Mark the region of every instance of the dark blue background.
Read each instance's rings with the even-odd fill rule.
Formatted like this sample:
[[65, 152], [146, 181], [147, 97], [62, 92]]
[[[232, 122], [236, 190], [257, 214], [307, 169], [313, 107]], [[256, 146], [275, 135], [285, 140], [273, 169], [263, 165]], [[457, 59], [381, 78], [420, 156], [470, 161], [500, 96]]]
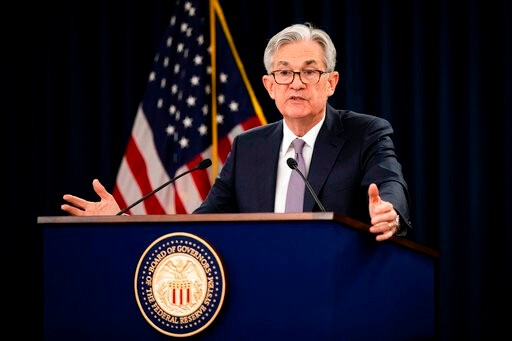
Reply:
[[[335, 0], [220, 1], [235, 44], [269, 122], [280, 118], [261, 83], [263, 68], [262, 56], [267, 40], [280, 29], [292, 23], [310, 21], [327, 30], [338, 48], [338, 70], [342, 77], [332, 101], [336, 106], [388, 118], [395, 128], [395, 142], [411, 189], [414, 230], [409, 238], [440, 250], [440, 335], [445, 339], [477, 340], [511, 334], [507, 316], [512, 300], [512, 226], [510, 216], [512, 184], [512, 3], [505, 0], [367, 1]], [[41, 329], [42, 238], [36, 224], [36, 216], [61, 215], [62, 195], [67, 192], [95, 200], [91, 182], [97, 176], [108, 188], [112, 188], [157, 47], [174, 7], [173, 0], [149, 1], [128, 0], [121, 3], [112, 1], [88, 1], [16, 3], [3, 12], [3, 70], [2, 105], [7, 124], [4, 130], [8, 153], [4, 192], [6, 223], [4, 241], [13, 288], [8, 296], [15, 320], [29, 321], [32, 330]]]

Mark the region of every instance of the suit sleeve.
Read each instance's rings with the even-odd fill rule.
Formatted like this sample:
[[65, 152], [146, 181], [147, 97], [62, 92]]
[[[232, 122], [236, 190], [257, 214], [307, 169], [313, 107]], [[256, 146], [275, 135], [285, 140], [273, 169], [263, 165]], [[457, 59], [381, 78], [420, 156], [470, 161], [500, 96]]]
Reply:
[[234, 180], [235, 164], [235, 159], [238, 137], [234, 138], [232, 149], [228, 155], [225, 163], [219, 175], [216, 179], [206, 198], [203, 202], [193, 213], [238, 213], [239, 211], [236, 200]]
[[398, 159], [395, 147], [392, 138], [393, 130], [391, 125], [387, 120], [376, 117], [368, 123], [366, 138], [364, 141], [363, 167], [364, 171], [363, 185], [367, 187], [372, 183], [376, 183], [379, 189], [380, 196], [384, 200], [392, 203], [400, 218], [401, 229], [399, 235], [405, 235], [408, 229], [412, 227], [409, 209], [410, 205], [410, 201], [407, 184], [402, 173], [402, 167]]

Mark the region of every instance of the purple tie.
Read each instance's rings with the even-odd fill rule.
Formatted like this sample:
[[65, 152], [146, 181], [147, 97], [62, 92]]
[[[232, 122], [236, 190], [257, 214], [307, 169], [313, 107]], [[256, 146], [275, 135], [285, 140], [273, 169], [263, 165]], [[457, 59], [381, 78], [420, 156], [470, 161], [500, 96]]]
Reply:
[[[285, 212], [303, 212], [303, 206], [305, 187], [305, 183], [301, 176], [296, 170], [292, 170], [291, 176], [290, 176], [286, 199]], [[302, 151], [305, 141], [301, 139], [296, 138], [292, 143], [295, 150], [295, 160], [297, 161], [298, 169], [305, 177], [305, 162], [302, 153]]]

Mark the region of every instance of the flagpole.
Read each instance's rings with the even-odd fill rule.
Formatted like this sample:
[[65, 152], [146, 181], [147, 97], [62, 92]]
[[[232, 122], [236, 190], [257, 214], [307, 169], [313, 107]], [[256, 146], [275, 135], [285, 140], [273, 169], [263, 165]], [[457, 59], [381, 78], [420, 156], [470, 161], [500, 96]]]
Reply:
[[218, 140], [217, 117], [217, 93], [216, 82], [217, 78], [216, 76], [217, 72], [216, 67], [216, 31], [215, 4], [213, 3], [218, 0], [209, 0], [210, 28], [211, 56], [211, 83], [212, 87], [211, 98], [211, 114], [212, 142], [212, 159], [213, 163], [212, 180], [211, 178], [212, 183], [217, 175], [218, 167]]
[[262, 125], [266, 125], [267, 121], [262, 109], [257, 99], [253, 89], [247, 75], [243, 64], [239, 56], [229, 29], [225, 19], [224, 14], [220, 5], [217, 0], [211, 0], [215, 2], [215, 20], [219, 20], [221, 26], [225, 35], [232, 53], [245, 86], [248, 92], [254, 110]]

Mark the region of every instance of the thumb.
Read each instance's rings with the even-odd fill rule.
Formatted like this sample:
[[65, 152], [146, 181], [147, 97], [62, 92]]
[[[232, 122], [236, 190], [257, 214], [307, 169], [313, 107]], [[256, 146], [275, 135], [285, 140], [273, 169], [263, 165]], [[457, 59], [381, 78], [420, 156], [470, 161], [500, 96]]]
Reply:
[[98, 196], [102, 199], [106, 199], [111, 195], [108, 192], [98, 179], [94, 179], [93, 182], [93, 187]]
[[376, 204], [380, 202], [379, 192], [378, 188], [376, 184], [372, 183], [369, 187], [368, 189], [369, 203], [372, 204]]

